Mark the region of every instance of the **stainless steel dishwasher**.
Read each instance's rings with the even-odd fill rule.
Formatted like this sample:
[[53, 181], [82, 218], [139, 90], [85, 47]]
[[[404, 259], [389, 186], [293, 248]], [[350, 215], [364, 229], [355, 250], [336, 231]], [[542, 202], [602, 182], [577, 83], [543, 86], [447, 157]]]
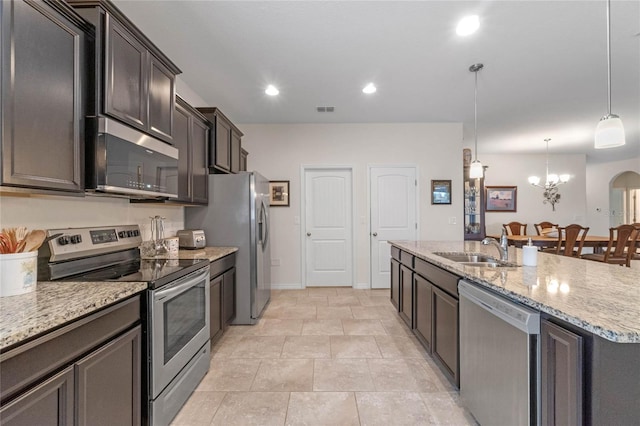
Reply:
[[496, 294], [464, 280], [458, 282], [460, 315], [460, 394], [464, 403], [482, 426], [501, 425], [539, 425], [539, 349], [540, 313], [514, 303]]

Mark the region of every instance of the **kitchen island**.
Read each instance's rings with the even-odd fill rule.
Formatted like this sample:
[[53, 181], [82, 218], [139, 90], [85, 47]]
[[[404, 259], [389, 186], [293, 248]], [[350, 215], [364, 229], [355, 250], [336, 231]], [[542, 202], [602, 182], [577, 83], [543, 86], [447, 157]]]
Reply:
[[[537, 266], [496, 267], [468, 266], [434, 254], [450, 252], [467, 252], [499, 257], [496, 248], [475, 242], [393, 241], [392, 246], [392, 303], [395, 294], [400, 315], [437, 361], [443, 364], [454, 384], [459, 366], [457, 289], [446, 280], [464, 278], [485, 289], [540, 312], [542, 320], [541, 329], [541, 418], [543, 423], [565, 418], [588, 424], [632, 424], [640, 415], [637, 402], [640, 397], [640, 270], [543, 253], [538, 253]], [[423, 312], [425, 281], [431, 290], [433, 305], [427, 309], [432, 317], [425, 334], [418, 331], [425, 325]], [[509, 247], [509, 261], [522, 266], [522, 249]], [[437, 309], [449, 323], [442, 326], [434, 313]], [[425, 273], [435, 272], [435, 277], [443, 277], [444, 285]], [[450, 301], [446, 305], [437, 300]], [[426, 339], [420, 337], [431, 332]], [[564, 334], [560, 339], [556, 331]]]

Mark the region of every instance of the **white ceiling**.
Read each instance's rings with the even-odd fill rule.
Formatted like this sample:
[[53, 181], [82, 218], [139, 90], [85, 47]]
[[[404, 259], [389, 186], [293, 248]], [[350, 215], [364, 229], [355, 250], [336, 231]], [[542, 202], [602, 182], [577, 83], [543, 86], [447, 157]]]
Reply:
[[[543, 153], [545, 137], [551, 138], [551, 153], [586, 153], [591, 161], [608, 161], [640, 155], [640, 0], [613, 0], [611, 8], [612, 82], [612, 112], [622, 117], [627, 137], [626, 146], [607, 150], [593, 150], [593, 133], [599, 119], [607, 112], [606, 1], [255, 1], [147, 1], [115, 0], [115, 4], [183, 70], [181, 78], [211, 106], [219, 106], [235, 123], [449, 122], [464, 122], [464, 146], [473, 146], [474, 75], [467, 68], [478, 61], [486, 65], [478, 75], [478, 129], [479, 159], [483, 153]], [[455, 35], [455, 26], [462, 15], [479, 14], [482, 25], [477, 33], [465, 38]], [[281, 94], [274, 99], [263, 94], [267, 83], [278, 86]], [[360, 91], [370, 80], [378, 86], [377, 93], [369, 97]], [[316, 113], [316, 106], [335, 106], [334, 113]]]

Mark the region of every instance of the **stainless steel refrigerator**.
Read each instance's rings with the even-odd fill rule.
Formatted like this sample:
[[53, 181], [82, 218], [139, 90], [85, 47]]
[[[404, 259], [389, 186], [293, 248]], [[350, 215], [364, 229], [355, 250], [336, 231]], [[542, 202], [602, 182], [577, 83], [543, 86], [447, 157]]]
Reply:
[[239, 247], [236, 256], [236, 298], [235, 302], [236, 314], [233, 324], [256, 324], [270, 298], [271, 289], [269, 235], [269, 181], [257, 172], [242, 172], [238, 174], [213, 174], [209, 176], [209, 204], [205, 207], [193, 207], [185, 208], [185, 225], [187, 229], [204, 229], [207, 246], [230, 246]]

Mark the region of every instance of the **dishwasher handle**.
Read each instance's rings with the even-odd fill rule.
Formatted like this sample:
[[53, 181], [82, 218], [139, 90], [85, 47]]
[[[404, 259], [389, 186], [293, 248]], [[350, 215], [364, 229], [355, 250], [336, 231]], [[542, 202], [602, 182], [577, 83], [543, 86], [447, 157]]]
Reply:
[[460, 280], [458, 284], [458, 290], [460, 298], [464, 298], [520, 330], [531, 335], [536, 335], [540, 334], [540, 313], [509, 301], [505, 298], [485, 290], [474, 284], [464, 280]]

